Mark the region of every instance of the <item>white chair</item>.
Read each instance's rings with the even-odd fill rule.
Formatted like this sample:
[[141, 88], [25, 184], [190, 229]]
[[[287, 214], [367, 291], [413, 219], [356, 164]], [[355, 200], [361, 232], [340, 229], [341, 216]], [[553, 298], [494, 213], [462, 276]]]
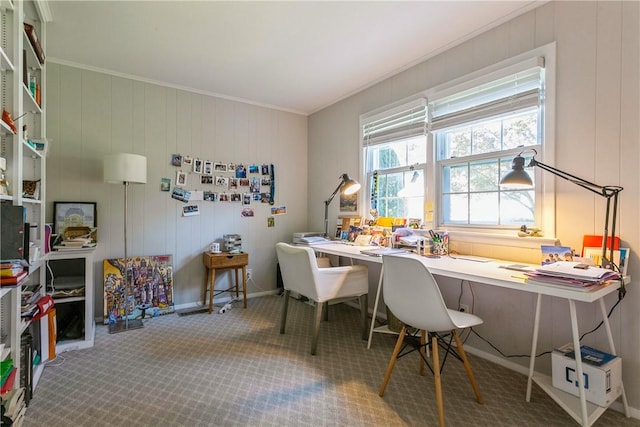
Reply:
[[358, 265], [338, 267], [320, 268], [312, 248], [300, 246], [295, 246], [284, 243], [276, 243], [276, 250], [283, 280], [284, 294], [284, 300], [281, 318], [280, 333], [284, 335], [290, 292], [293, 291], [315, 302], [315, 312], [312, 336], [311, 354], [316, 355], [317, 344], [321, 318], [327, 303], [336, 303], [358, 298], [361, 312], [362, 339], [367, 341], [368, 279], [368, 270], [366, 266]]
[[[431, 338], [432, 363], [430, 368], [434, 374], [436, 397], [440, 426], [444, 426], [444, 412], [440, 373], [442, 368], [438, 348], [439, 344], [446, 349], [445, 360], [449, 353], [462, 361], [478, 403], [482, 403], [482, 398], [457, 331], [459, 329], [472, 327], [483, 323], [482, 319], [472, 314], [447, 309], [435, 279], [423, 263], [419, 259], [403, 256], [383, 255], [383, 274], [383, 289], [384, 301], [393, 314], [404, 324], [401, 330], [378, 394], [382, 397], [397, 359], [401, 355], [407, 328], [411, 326], [421, 330], [420, 354], [420, 374], [424, 375], [426, 332]], [[452, 348], [450, 339], [446, 342], [437, 333], [451, 333], [458, 349]]]

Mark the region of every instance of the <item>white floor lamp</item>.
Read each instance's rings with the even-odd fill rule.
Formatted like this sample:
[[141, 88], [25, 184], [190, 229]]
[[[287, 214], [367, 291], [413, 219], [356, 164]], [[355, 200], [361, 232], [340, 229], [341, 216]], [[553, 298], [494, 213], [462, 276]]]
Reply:
[[124, 320], [116, 320], [116, 322], [109, 325], [109, 333], [115, 333], [143, 327], [143, 323], [141, 319], [135, 319], [129, 320], [129, 303], [130, 289], [127, 271], [128, 264], [127, 239], [127, 213], [128, 209], [127, 196], [129, 184], [145, 184], [147, 181], [147, 166], [146, 157], [140, 155], [125, 153], [118, 153], [105, 156], [104, 161], [104, 181], [108, 183], [124, 185], [124, 271], [123, 275], [124, 285]]

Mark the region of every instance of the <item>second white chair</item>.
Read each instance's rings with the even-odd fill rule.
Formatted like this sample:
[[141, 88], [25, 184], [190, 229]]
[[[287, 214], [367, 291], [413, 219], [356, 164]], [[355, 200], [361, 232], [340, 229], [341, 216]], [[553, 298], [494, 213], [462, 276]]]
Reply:
[[[478, 403], [482, 403], [482, 398], [458, 333], [456, 329], [469, 328], [483, 323], [482, 319], [472, 314], [448, 309], [445, 304], [436, 281], [430, 272], [420, 260], [408, 257], [383, 255], [384, 280], [383, 294], [385, 303], [394, 315], [404, 324], [401, 330], [378, 394], [382, 397], [389, 381], [396, 361], [402, 351], [407, 327], [411, 326], [421, 330], [421, 352], [420, 375], [424, 373], [426, 334], [430, 334], [432, 358], [431, 369], [434, 373], [435, 381], [436, 400], [439, 417], [439, 425], [444, 427], [444, 411], [440, 373], [441, 369], [438, 347], [440, 342], [446, 349], [447, 353], [462, 360], [464, 366]], [[451, 348], [450, 343], [440, 339], [438, 332], [452, 333], [457, 349]]]
[[276, 250], [282, 276], [284, 289], [284, 300], [281, 318], [280, 333], [284, 335], [290, 291], [292, 291], [304, 296], [315, 302], [315, 313], [312, 334], [311, 354], [316, 355], [320, 324], [323, 311], [328, 303], [335, 303], [358, 298], [361, 314], [362, 339], [367, 340], [368, 288], [368, 270], [366, 266], [359, 265], [323, 268], [319, 268], [313, 248], [290, 245], [286, 243], [276, 243]]

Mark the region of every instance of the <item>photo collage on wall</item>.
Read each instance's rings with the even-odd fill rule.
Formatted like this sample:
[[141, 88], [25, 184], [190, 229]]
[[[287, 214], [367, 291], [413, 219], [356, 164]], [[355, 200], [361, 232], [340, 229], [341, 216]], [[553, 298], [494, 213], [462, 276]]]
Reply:
[[264, 203], [273, 205], [275, 194], [275, 169], [273, 164], [261, 163], [250, 163], [252, 164], [214, 162], [186, 155], [174, 154], [171, 157], [171, 165], [177, 169], [174, 184], [171, 189], [171, 178], [162, 178], [160, 185], [161, 191], [170, 192], [172, 198], [189, 205], [183, 207], [183, 216], [190, 216], [199, 214], [198, 206], [191, 204], [196, 201], [238, 203], [242, 208], [240, 214], [244, 217], [254, 217], [253, 203]]

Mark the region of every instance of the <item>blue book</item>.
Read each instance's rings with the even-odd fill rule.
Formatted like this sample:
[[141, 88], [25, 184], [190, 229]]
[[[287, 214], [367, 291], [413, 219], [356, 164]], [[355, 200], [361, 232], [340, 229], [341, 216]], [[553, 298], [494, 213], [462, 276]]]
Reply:
[[[595, 349], [585, 345], [581, 345], [581, 353], [582, 361], [591, 365], [596, 366], [601, 366], [609, 362], [617, 357], [617, 356]], [[564, 355], [571, 358], [575, 358], [574, 351], [570, 351]]]

